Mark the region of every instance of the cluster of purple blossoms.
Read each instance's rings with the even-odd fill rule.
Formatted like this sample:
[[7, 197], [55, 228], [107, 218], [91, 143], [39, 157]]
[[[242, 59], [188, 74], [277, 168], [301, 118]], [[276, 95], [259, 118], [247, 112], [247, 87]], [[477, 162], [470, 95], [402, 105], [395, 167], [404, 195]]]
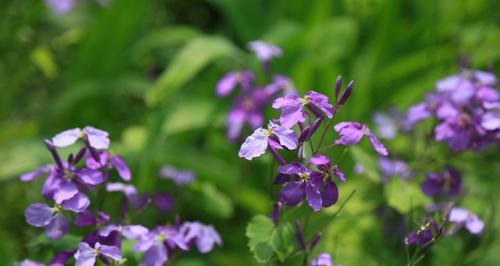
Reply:
[[435, 92], [428, 95], [426, 101], [413, 106], [409, 108], [405, 122], [408, 127], [412, 127], [418, 122], [433, 117], [437, 120], [437, 125], [434, 129], [434, 137], [436, 141], [444, 142], [448, 144], [449, 148], [454, 151], [473, 150], [480, 150], [490, 144], [500, 144], [500, 94], [496, 88], [499, 82], [493, 73], [464, 69], [459, 74], [447, 77], [437, 82]]
[[[136, 210], [143, 208], [152, 200], [146, 195], [140, 195], [132, 184], [112, 181], [111, 170], [114, 169], [123, 182], [131, 181], [132, 175], [130, 170], [123, 158], [108, 151], [110, 145], [109, 133], [89, 126], [82, 129], [78, 128], [67, 130], [54, 136], [51, 140], [44, 141], [55, 163], [43, 166], [30, 173], [23, 174], [20, 178], [25, 182], [34, 180], [40, 176], [47, 175], [41, 193], [45, 200], [52, 204], [40, 203], [31, 204], [25, 211], [26, 222], [35, 227], [44, 228], [46, 236], [54, 240], [63, 237], [70, 229], [70, 217], [75, 217], [72, 222], [74, 226], [89, 229], [77, 247], [57, 253], [48, 265], [63, 265], [73, 257], [76, 265], [83, 266], [95, 265], [99, 261], [106, 265], [122, 264], [126, 260], [121, 251], [122, 239], [136, 241], [133, 251], [144, 253], [142, 265], [149, 266], [161, 266], [167, 262], [169, 254], [176, 249], [188, 250], [195, 245], [201, 253], [206, 253], [213, 249], [215, 245], [221, 245], [222, 241], [216, 230], [211, 226], [196, 222], [178, 222], [173, 226], [159, 226], [152, 230], [140, 225], [129, 224], [129, 205]], [[91, 205], [91, 197], [102, 201], [107, 192], [123, 192], [121, 211], [124, 224], [111, 223], [112, 217]], [[164, 168], [162, 172], [164, 176], [173, 179], [176, 183], [185, 184], [194, 181], [194, 175], [190, 172]], [[78, 140], [82, 140], [83, 144], [76, 154], [69, 154], [66, 160], [62, 159], [57, 149], [74, 145]], [[171, 201], [158, 194], [153, 197], [155, 203], [160, 210], [167, 204], [171, 205]], [[44, 265], [30, 260], [25, 260], [18, 265]]]
[[[302, 98], [295, 94], [289, 94], [276, 99], [273, 103], [272, 108], [281, 110], [280, 118], [273, 122], [269, 122], [267, 129], [257, 128], [245, 141], [240, 148], [239, 156], [248, 160], [258, 157], [269, 151], [280, 165], [278, 169], [278, 173], [274, 180], [274, 184], [282, 184], [279, 202], [286, 205], [294, 206], [300, 204], [305, 197], [307, 205], [315, 211], [319, 211], [323, 207], [328, 207], [333, 205], [337, 202], [339, 194], [335, 179], [345, 183], [346, 178], [337, 164], [331, 162], [330, 158], [320, 152], [321, 144], [326, 133], [330, 127], [337, 112], [347, 100], [353, 88], [353, 82], [349, 83], [339, 98], [342, 82], [339, 76], [336, 82], [335, 91], [335, 100], [334, 105], [330, 104], [328, 96], [310, 90]], [[387, 151], [380, 141], [373, 135], [366, 125], [356, 122], [340, 122], [332, 128], [339, 133], [339, 137], [332, 146], [351, 145], [359, 143], [363, 136], [367, 136], [373, 147], [380, 155], [387, 156]], [[325, 128], [319, 144], [315, 150], [312, 144], [312, 138], [324, 121], [328, 123]], [[288, 163], [281, 155], [279, 150], [297, 150], [295, 154], [298, 159]], [[311, 145], [311, 155], [307, 160], [305, 157], [308, 141]]]
[[249, 49], [253, 51], [261, 63], [269, 83], [265, 85], [256, 84], [257, 79], [255, 74], [249, 70], [237, 71], [231, 72], [222, 77], [218, 82], [215, 89], [217, 97], [223, 97], [228, 95], [238, 87], [241, 89], [239, 93], [233, 100], [233, 104], [226, 119], [227, 135], [229, 139], [234, 140], [238, 139], [244, 126], [248, 125], [251, 129], [255, 129], [263, 125], [265, 120], [263, 112], [266, 106], [276, 98], [278, 93], [292, 88], [291, 81], [286, 77], [279, 75], [272, 75], [270, 67], [270, 62], [274, 57], [278, 57], [282, 55], [281, 49], [273, 45], [260, 41], [254, 41], [249, 43]]

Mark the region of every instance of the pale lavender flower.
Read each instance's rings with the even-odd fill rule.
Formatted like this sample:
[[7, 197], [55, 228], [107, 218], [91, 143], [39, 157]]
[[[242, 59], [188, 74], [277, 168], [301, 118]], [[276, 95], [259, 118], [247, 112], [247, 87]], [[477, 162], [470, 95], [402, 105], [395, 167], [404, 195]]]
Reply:
[[87, 126], [82, 129], [78, 128], [70, 129], [62, 132], [53, 137], [51, 141], [54, 146], [59, 147], [66, 147], [71, 145], [75, 143], [78, 139], [82, 139], [86, 141], [90, 147], [99, 150], [104, 149], [108, 149], [110, 144], [109, 135], [107, 132], [90, 126]]
[[207, 253], [211, 251], [215, 245], [222, 245], [222, 241], [219, 234], [212, 225], [207, 225], [197, 222], [185, 222], [180, 226], [179, 233], [183, 236], [186, 243], [194, 243], [199, 251], [202, 253]]
[[334, 266], [331, 257], [328, 253], [321, 253], [321, 254], [310, 262], [310, 266]]
[[220, 79], [216, 85], [216, 92], [217, 96], [221, 97], [225, 96], [229, 94], [239, 85], [245, 92], [251, 89], [251, 84], [255, 79], [255, 75], [250, 71], [238, 71], [236, 72], [231, 72], [227, 74]]
[[107, 177], [108, 173], [110, 169], [114, 168], [122, 179], [126, 181], [131, 181], [131, 172], [128, 166], [124, 160], [118, 155], [114, 155], [106, 151], [102, 152], [98, 152], [97, 156], [98, 156], [99, 160], [95, 160], [94, 157], [90, 155], [86, 157], [85, 163], [87, 168], [94, 170], [99, 170]]
[[248, 44], [248, 48], [255, 53], [258, 59], [263, 63], [267, 63], [273, 58], [282, 56], [282, 50], [278, 47], [274, 45], [264, 42], [265, 41], [255, 40], [257, 41], [253, 41]]
[[144, 235], [142, 235], [133, 248], [133, 252], [142, 252], [144, 253], [141, 265], [148, 266], [162, 266], [167, 262], [169, 253], [178, 248], [182, 250], [188, 250], [188, 247], [184, 240], [184, 238], [175, 228], [167, 226], [161, 226], [163, 227], [158, 227], [154, 230]]
[[15, 263], [15, 266], [45, 266], [45, 264], [38, 262], [26, 259], [18, 263]]
[[103, 256], [107, 259], [110, 259], [114, 261], [121, 261], [122, 259], [121, 252], [119, 248], [115, 246], [101, 245], [99, 242], [95, 244], [93, 248], [86, 242], [81, 242], [76, 253], [73, 255], [76, 261], [75, 266], [94, 266], [98, 257]]
[[476, 215], [468, 210], [464, 208], [460, 208], [454, 207], [450, 212], [448, 218], [450, 222], [454, 223], [454, 226], [450, 232], [451, 233], [455, 232], [464, 226], [472, 234], [477, 235], [481, 234], [484, 228], [484, 222]]
[[294, 131], [290, 129], [276, 124], [270, 121], [267, 129], [259, 128], [251, 135], [248, 137], [242, 145], [239, 152], [239, 157], [246, 158], [244, 159], [250, 160], [255, 157], [258, 157], [265, 153], [266, 149], [269, 147], [273, 149], [282, 149], [285, 147], [290, 150], [292, 150], [296, 148], [298, 144], [298, 138]]
[[384, 157], [380, 157], [378, 163], [379, 163], [379, 167], [382, 173], [382, 179], [384, 182], [388, 180], [389, 177], [394, 176], [398, 176], [404, 179], [406, 179], [410, 178], [412, 174], [410, 170], [405, 162], [400, 160], [392, 160]]
[[100, 230], [99, 233], [100, 236], [107, 237], [113, 232], [118, 232], [123, 236], [128, 239], [138, 239], [145, 235], [149, 233], [149, 230], [145, 227], [141, 225], [117, 225], [113, 224], [105, 227]]
[[59, 14], [63, 14], [67, 13], [73, 9], [76, 5], [76, 0], [45, 0], [45, 4], [50, 8], [56, 13]]
[[161, 178], [168, 179], [172, 180], [176, 185], [185, 185], [191, 183], [195, 181], [195, 176], [193, 172], [192, 171], [184, 170], [179, 170], [172, 166], [166, 165], [168, 166], [163, 166], [160, 170], [159, 175]]

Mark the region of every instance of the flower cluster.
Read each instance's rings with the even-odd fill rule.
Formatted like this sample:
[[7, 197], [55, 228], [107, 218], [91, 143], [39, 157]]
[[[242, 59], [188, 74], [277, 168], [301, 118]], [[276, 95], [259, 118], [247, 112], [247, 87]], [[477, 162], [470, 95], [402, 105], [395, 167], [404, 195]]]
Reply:
[[[88, 126], [82, 129], [78, 128], [67, 130], [44, 142], [55, 160], [53, 164], [43, 166], [20, 177], [23, 182], [32, 181], [46, 174], [41, 194], [49, 203], [33, 203], [25, 211], [26, 222], [35, 227], [44, 228], [46, 236], [54, 240], [63, 237], [70, 229], [72, 216], [74, 226], [84, 228], [86, 233], [77, 247], [57, 253], [53, 258], [49, 265], [63, 265], [73, 257], [76, 265], [95, 265], [98, 260], [107, 265], [121, 264], [126, 260], [122, 252], [122, 241], [136, 241], [133, 251], [144, 253], [142, 265], [151, 266], [161, 266], [167, 262], [169, 254], [178, 249], [186, 251], [195, 245], [201, 253], [207, 253], [216, 245], [221, 245], [222, 241], [216, 230], [211, 226], [196, 222], [187, 222], [181, 223], [179, 219], [174, 225], [162, 225], [150, 230], [142, 225], [130, 224], [128, 211], [143, 209], [152, 199], [161, 211], [173, 203], [161, 193], [151, 197], [139, 194], [136, 188], [127, 182], [131, 181], [132, 175], [127, 163], [118, 155], [112, 153], [108, 150], [110, 145], [109, 134], [102, 130]], [[107, 192], [119, 192], [123, 194], [121, 209], [121, 223], [97, 207], [92, 205], [93, 197], [98, 203], [104, 200]], [[184, 184], [194, 181], [194, 175], [186, 171], [178, 171], [173, 168], [164, 167], [161, 172], [163, 176], [173, 179], [175, 183]], [[70, 153], [64, 161], [57, 149], [74, 145], [80, 139], [83, 144], [76, 154]], [[111, 170], [115, 170], [122, 182], [114, 182]], [[39, 263], [26, 260], [19, 265], [44, 265]]]
[[274, 75], [271, 73], [270, 64], [271, 59], [282, 55], [281, 49], [273, 45], [260, 41], [254, 41], [249, 43], [248, 48], [254, 52], [261, 63], [269, 83], [265, 85], [261, 85], [257, 84], [257, 78], [255, 73], [249, 70], [235, 71], [228, 73], [219, 80], [215, 88], [217, 96], [222, 97], [226, 96], [239, 87], [240, 91], [233, 100], [233, 104], [226, 119], [227, 135], [229, 139], [234, 140], [240, 137], [241, 131], [246, 124], [252, 129], [256, 129], [264, 124], [264, 111], [266, 106], [275, 99], [279, 92], [290, 89], [292, 85], [289, 79], [280, 75]]
[[437, 124], [434, 128], [434, 137], [436, 141], [445, 142], [452, 151], [462, 151], [467, 149], [474, 150], [479, 150], [491, 144], [500, 144], [500, 93], [494, 88], [498, 86], [498, 81], [494, 74], [487, 72], [464, 69], [459, 74], [447, 77], [437, 82], [435, 92], [428, 95], [426, 101], [415, 105], [409, 108], [406, 116], [405, 123], [408, 127], [412, 127], [418, 122], [433, 117], [437, 120]]
[[[317, 212], [323, 207], [328, 207], [333, 205], [337, 202], [339, 193], [335, 180], [345, 183], [345, 176], [337, 164], [333, 163], [328, 156], [320, 153], [321, 145], [325, 135], [332, 124], [336, 113], [345, 104], [355, 84], [351, 81], [340, 97], [342, 82], [340, 77], [336, 80], [335, 93], [335, 101], [333, 106], [327, 96], [314, 91], [309, 91], [302, 97], [292, 93], [278, 98], [273, 102], [272, 107], [281, 111], [280, 117], [274, 122], [269, 122], [267, 128], [258, 128], [243, 143], [238, 155], [248, 160], [261, 156], [268, 150], [280, 165], [278, 169], [278, 173], [274, 180], [274, 184], [281, 184], [280, 197], [280, 202], [286, 205], [298, 205], [306, 197], [307, 205]], [[389, 154], [382, 143], [374, 136], [366, 125], [356, 122], [342, 122], [337, 124], [333, 128], [340, 136], [332, 146], [349, 146], [359, 143], [364, 135], [368, 138], [376, 152], [383, 156]], [[280, 154], [279, 150], [297, 150], [295, 161], [287, 162]], [[326, 121], [326, 125], [318, 146], [314, 148], [312, 144], [312, 139], [320, 127]], [[309, 141], [311, 155], [308, 159], [304, 158]]]

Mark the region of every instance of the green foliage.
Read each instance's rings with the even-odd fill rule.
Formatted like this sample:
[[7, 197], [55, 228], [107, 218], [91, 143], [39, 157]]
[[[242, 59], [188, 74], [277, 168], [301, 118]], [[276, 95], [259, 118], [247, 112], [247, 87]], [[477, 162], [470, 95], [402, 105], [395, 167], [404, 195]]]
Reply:
[[288, 223], [281, 224], [277, 227], [273, 224], [272, 220], [265, 216], [261, 215], [257, 215], [252, 218], [246, 229], [246, 235], [248, 238], [248, 245], [250, 249], [259, 263], [267, 263], [274, 255], [282, 262], [293, 252], [295, 239], [292, 226]]

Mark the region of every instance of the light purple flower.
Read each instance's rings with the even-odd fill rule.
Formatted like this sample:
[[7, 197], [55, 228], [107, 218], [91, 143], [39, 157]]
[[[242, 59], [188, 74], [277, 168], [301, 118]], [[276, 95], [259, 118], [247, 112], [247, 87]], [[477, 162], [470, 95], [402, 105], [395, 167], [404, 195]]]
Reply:
[[166, 165], [168, 166], [163, 166], [160, 170], [159, 175], [161, 178], [168, 179], [172, 180], [176, 185], [185, 185], [194, 182], [195, 178], [194, 172], [185, 170], [179, 170], [172, 166]]
[[282, 149], [285, 147], [290, 150], [292, 150], [296, 148], [298, 144], [298, 138], [294, 131], [288, 128], [269, 122], [267, 129], [259, 128], [255, 130], [253, 134], [248, 137], [242, 145], [239, 152], [239, 157], [246, 158], [244, 159], [250, 160], [255, 157], [258, 157], [265, 153], [266, 149], [269, 147], [275, 149]]
[[227, 95], [231, 93], [237, 86], [241, 86], [243, 90], [247, 91], [251, 89], [251, 82], [255, 80], [255, 75], [250, 71], [239, 71], [237, 72], [231, 72], [222, 77], [218, 82], [216, 86], [216, 92], [217, 96], [222, 97]]
[[211, 251], [215, 245], [222, 245], [222, 241], [219, 234], [212, 225], [207, 225], [197, 222], [184, 222], [181, 226], [179, 230], [180, 234], [184, 237], [184, 241], [187, 243], [195, 243], [198, 250], [202, 253], [207, 253]]
[[143, 197], [139, 195], [135, 186], [128, 184], [126, 184], [117, 182], [115, 183], [108, 183], [106, 186], [106, 191], [111, 192], [122, 192], [123, 194], [130, 203], [135, 209], [139, 209], [143, 207], [147, 202], [147, 198]]
[[85, 162], [87, 168], [94, 170], [99, 170], [104, 173], [105, 176], [107, 176], [110, 169], [114, 168], [122, 179], [126, 181], [131, 181], [131, 172], [126, 162], [118, 155], [114, 155], [106, 151], [98, 152], [98, 161], [95, 160], [93, 156], [89, 155], [86, 158]]
[[388, 152], [382, 143], [374, 136], [366, 125], [356, 122], [341, 122], [334, 126], [335, 131], [339, 133], [339, 139], [334, 143], [337, 145], [345, 145], [350, 146], [359, 143], [363, 136], [367, 136], [372, 146], [379, 154], [383, 156], [387, 156]]
[[464, 208], [460, 208], [454, 207], [450, 212], [448, 218], [449, 222], [455, 223], [453, 228], [451, 232], [455, 232], [462, 227], [465, 226], [468, 231], [472, 234], [476, 235], [481, 234], [484, 228], [484, 222], [481, 220], [473, 213]]
[[421, 103], [410, 107], [408, 110], [407, 114], [406, 121], [405, 121], [408, 127], [412, 127], [417, 123], [422, 120], [424, 120], [431, 117], [432, 113], [429, 109], [426, 103]]
[[332, 262], [331, 256], [327, 253], [321, 253], [321, 254], [310, 262], [310, 266], [334, 266], [334, 264]]
[[394, 176], [398, 176], [404, 179], [406, 179], [410, 178], [412, 173], [405, 162], [400, 160], [392, 160], [384, 157], [380, 157], [378, 163], [379, 163], [379, 167], [382, 173], [382, 178], [384, 182], [387, 181], [389, 177]]
[[26, 259], [18, 263], [15, 263], [15, 266], [45, 266], [45, 264], [37, 262], [30, 260]]
[[167, 226], [161, 226], [163, 227], [158, 227], [154, 230], [142, 236], [133, 247], [133, 252], [142, 252], [144, 253], [141, 265], [148, 266], [162, 266], [167, 262], [169, 253], [177, 248], [184, 250], [188, 250], [188, 246], [185, 242], [183, 237], [175, 228]]
[[48, 237], [53, 239], [57, 239], [63, 236], [67, 232], [69, 225], [67, 218], [63, 215], [62, 211], [65, 210], [77, 213], [83, 212], [89, 206], [90, 202], [88, 198], [83, 193], [79, 193], [69, 199], [64, 201], [60, 204], [58, 204], [54, 207], [49, 207], [48, 205], [41, 203], [35, 203], [29, 206], [25, 211], [25, 218], [27, 223], [35, 227], [45, 227], [45, 232]]
[[265, 63], [269, 62], [272, 58], [282, 56], [282, 50], [278, 47], [268, 43], [258, 40], [254, 41], [253, 41], [248, 44], [248, 48], [255, 53], [257, 57], [261, 62]]
[[75, 143], [79, 139], [83, 139], [88, 142], [89, 146], [94, 148], [98, 150], [104, 149], [108, 149], [110, 142], [108, 133], [104, 131], [90, 126], [86, 126], [83, 130], [79, 128], [70, 129], [62, 132], [56, 135], [52, 140], [52, 144], [57, 147], [66, 147], [71, 145]]
[[45, 0], [45, 4], [55, 12], [55, 13], [60, 14], [64, 14], [72, 10], [76, 5], [76, 0]]
[[315, 91], [309, 91], [304, 96], [304, 98], [300, 98], [295, 94], [289, 94], [283, 97], [278, 98], [273, 102], [272, 107], [275, 109], [281, 109], [280, 123], [285, 127], [290, 128], [300, 122], [304, 122], [307, 115], [304, 108], [307, 107], [317, 118], [323, 118], [323, 114], [331, 119], [333, 116], [334, 107], [328, 102], [328, 97]]
[[126, 238], [129, 239], [138, 239], [149, 233], [148, 229], [141, 225], [109, 225], [99, 230], [99, 235], [104, 236], [102, 237], [107, 237], [113, 232], [118, 232]]
[[376, 112], [373, 117], [373, 121], [376, 126], [375, 133], [376, 131], [377, 137], [378, 136], [383, 139], [391, 139], [395, 138], [398, 132], [398, 126], [397, 121], [388, 115], [384, 113], [378, 112]]
[[75, 266], [92, 266], [96, 264], [96, 260], [99, 256], [103, 256], [114, 261], [122, 261], [121, 251], [118, 247], [114, 246], [101, 245], [98, 241], [95, 245], [93, 249], [89, 244], [85, 242], [81, 242], [76, 253], [73, 255], [76, 261]]

